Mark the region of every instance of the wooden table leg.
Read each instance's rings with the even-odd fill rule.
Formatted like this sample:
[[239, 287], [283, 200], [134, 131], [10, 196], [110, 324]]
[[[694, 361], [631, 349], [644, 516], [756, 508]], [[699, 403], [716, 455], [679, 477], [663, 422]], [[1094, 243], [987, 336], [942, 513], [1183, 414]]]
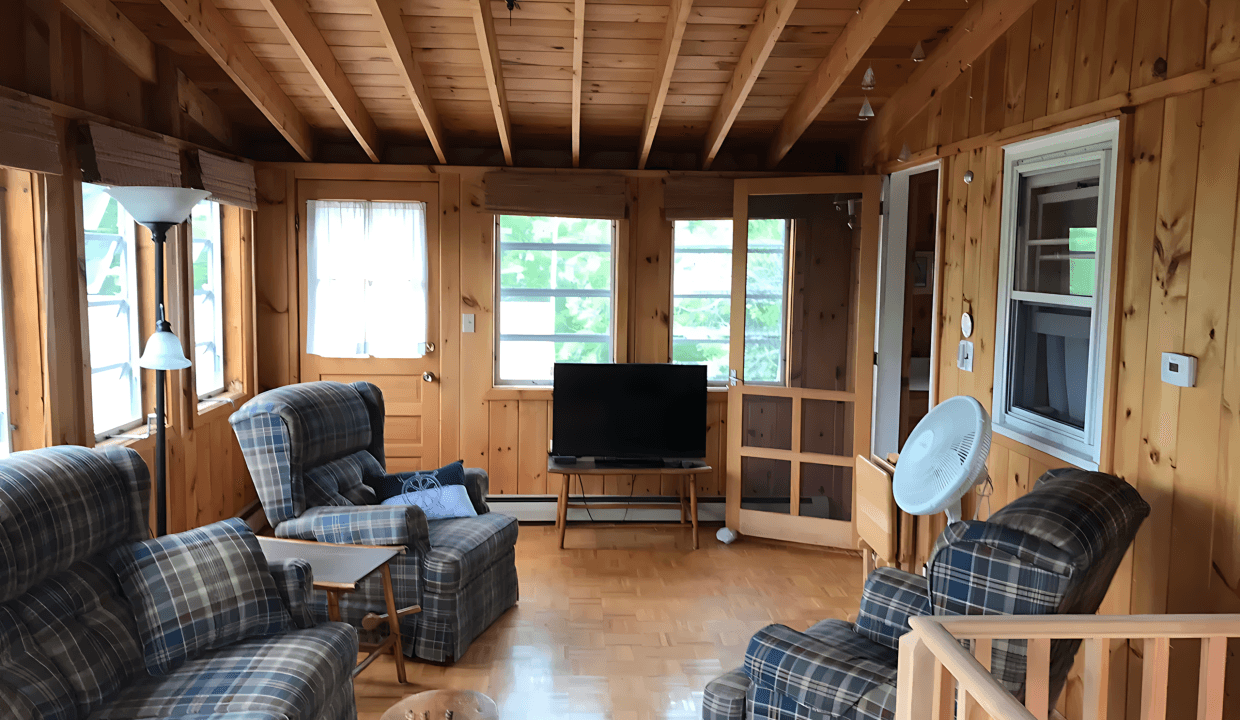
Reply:
[[339, 596], [336, 590], [325, 590], [327, 595], [329, 620], [336, 622], [341, 622], [341, 616], [339, 606]]
[[680, 508], [680, 519], [681, 525], [685, 525], [689, 524], [688, 509], [686, 501], [685, 483], [690, 476], [683, 475], [680, 482], [677, 483], [678, 489]]
[[390, 631], [394, 639], [393, 646], [398, 681], [401, 685], [406, 683], [406, 672], [400, 630], [398, 610], [396, 606], [392, 581], [389, 564], [385, 562], [381, 568], [383, 586], [387, 610]]
[[698, 516], [698, 509], [696, 485], [695, 476], [686, 476], [689, 484], [690, 506], [690, 516], [692, 525], [693, 541], [693, 550], [699, 549], [699, 536], [698, 527], [699, 523]]
[[567, 506], [568, 492], [571, 479], [571, 475], [562, 475], [562, 484], [558, 501], [557, 514], [559, 521], [559, 548], [564, 550], [567, 519]]

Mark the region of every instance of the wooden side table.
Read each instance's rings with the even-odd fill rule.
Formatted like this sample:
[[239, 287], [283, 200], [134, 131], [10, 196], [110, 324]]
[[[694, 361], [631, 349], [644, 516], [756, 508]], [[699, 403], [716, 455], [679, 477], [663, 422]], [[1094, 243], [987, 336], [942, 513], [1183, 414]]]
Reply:
[[386, 621], [390, 630], [388, 638], [381, 643], [370, 647], [370, 653], [353, 670], [354, 677], [364, 670], [380, 655], [389, 650], [394, 654], [398, 681], [403, 684], [407, 681], [399, 625], [400, 618], [422, 611], [418, 604], [397, 610], [389, 565], [393, 558], [405, 552], [404, 546], [380, 546], [333, 544], [309, 541], [260, 537], [259, 542], [269, 563], [292, 559], [305, 559], [312, 567], [314, 588], [327, 593], [329, 619], [340, 622], [339, 595], [356, 591], [360, 582], [377, 570], [381, 572], [387, 612], [381, 616], [371, 612], [364, 618], [362, 624], [364, 629], [373, 630]]
[[[557, 501], [557, 527], [559, 531], [559, 547], [564, 548], [568, 509], [626, 509], [630, 508], [659, 509], [679, 509], [681, 514], [681, 525], [692, 525], [692, 546], [694, 550], [699, 549], [697, 501], [695, 475], [710, 473], [713, 469], [703, 462], [694, 461], [687, 467], [615, 468], [617, 467], [597, 467], [592, 460], [581, 460], [573, 464], [560, 464], [548, 457], [548, 475], [559, 474], [563, 480]], [[569, 488], [572, 476], [597, 475], [612, 475], [651, 474], [676, 477], [680, 481], [679, 494], [679, 503], [569, 503]], [[666, 524], [648, 523], [626, 523], [625, 527], [664, 527]]]

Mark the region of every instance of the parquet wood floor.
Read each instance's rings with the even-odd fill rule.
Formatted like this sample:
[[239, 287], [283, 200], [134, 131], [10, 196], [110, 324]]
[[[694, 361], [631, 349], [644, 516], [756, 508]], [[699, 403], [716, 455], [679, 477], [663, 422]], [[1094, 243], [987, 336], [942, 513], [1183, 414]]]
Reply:
[[472, 645], [467, 655], [450, 667], [408, 663], [409, 685], [398, 685], [390, 656], [381, 658], [355, 681], [360, 720], [378, 720], [384, 710], [405, 696], [428, 689], [457, 688], [478, 690], [496, 699], [502, 720], [687, 720], [700, 718], [702, 689], [711, 678], [741, 664], [747, 641], [756, 630], [775, 621], [801, 630], [823, 618], [855, 615], [860, 597], [860, 563], [857, 554], [747, 539], [726, 547], [714, 538], [715, 527], [701, 527], [701, 550], [691, 551], [689, 532], [675, 527], [648, 529], [569, 527], [566, 550], [559, 550], [554, 526], [521, 526], [516, 552], [522, 600]]

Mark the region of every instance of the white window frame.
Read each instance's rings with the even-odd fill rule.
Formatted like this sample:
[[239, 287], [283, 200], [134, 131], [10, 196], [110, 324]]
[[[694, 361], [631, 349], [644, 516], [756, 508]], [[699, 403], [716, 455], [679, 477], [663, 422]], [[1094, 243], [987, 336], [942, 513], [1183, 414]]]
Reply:
[[[993, 431], [1088, 470], [1097, 470], [1100, 462], [1106, 374], [1106, 341], [1109, 322], [1115, 202], [1119, 141], [1119, 121], [1111, 119], [1005, 147], [995, 348], [994, 391], [992, 410]], [[1091, 166], [1099, 166], [1097, 246], [1095, 291], [1092, 298], [1016, 291], [1018, 210], [1020, 206], [1020, 181], [1024, 176]], [[1086, 387], [1087, 394], [1084, 430], [1012, 405], [1010, 387], [1015, 364], [1010, 356], [1013, 351], [1017, 301], [1047, 302], [1062, 307], [1086, 307], [1091, 309], [1090, 347]]]
[[[729, 282], [729, 291], [725, 293], [700, 293], [676, 294], [676, 256], [679, 251], [689, 254], [726, 254], [731, 265], [734, 250], [733, 233], [729, 233], [729, 244], [721, 246], [702, 246], [678, 249], [675, 244], [676, 224], [680, 222], [692, 222], [692, 220], [677, 220], [672, 222], [673, 227], [672, 262], [672, 291], [671, 320], [669, 324], [670, 342], [669, 350], [671, 355], [669, 362], [673, 364], [689, 364], [675, 361], [675, 346], [678, 342], [687, 343], [703, 343], [722, 344], [727, 351], [730, 347], [731, 337], [731, 323], [729, 318], [728, 337], [722, 340], [695, 339], [682, 337], [678, 339], [676, 335], [676, 299], [727, 299], [730, 311], [732, 295]], [[730, 368], [725, 368], [725, 377], [717, 379], [707, 379], [708, 386], [723, 387], [727, 385]], [[733, 222], [732, 217], [710, 219], [708, 220]]]
[[[130, 379], [130, 396], [137, 408], [138, 417], [114, 427], [94, 432], [95, 440], [99, 442], [142, 425], [144, 421], [141, 387], [141, 373], [137, 363], [140, 356], [139, 300], [137, 278], [137, 238], [136, 223], [130, 222], [128, 230], [118, 227], [124, 246], [128, 279], [126, 296], [119, 299], [90, 295], [88, 290], [87, 300], [88, 308], [106, 305], [127, 304], [129, 313], [130, 341], [130, 362], [97, 367], [92, 362], [90, 370], [92, 385], [97, 374], [128, 367]], [[86, 231], [83, 235], [99, 235]], [[89, 321], [87, 327], [89, 348]]]
[[[520, 216], [520, 213], [495, 214], [493, 230], [495, 239], [494, 274], [495, 301], [493, 383], [494, 387], [552, 387], [554, 380], [500, 378], [502, 341], [606, 342], [608, 362], [615, 362], [617, 258], [618, 220], [603, 218], [586, 218], [609, 222], [611, 239], [608, 245], [588, 243], [507, 243], [502, 240], [501, 219], [506, 216]], [[610, 254], [611, 274], [609, 291], [577, 290], [502, 289], [502, 253], [504, 249], [565, 250], [601, 252], [606, 249]], [[609, 326], [607, 335], [561, 333], [544, 335], [505, 336], [500, 332], [502, 299], [506, 296], [543, 298], [566, 297], [606, 297], [610, 298]], [[535, 217], [560, 217], [536, 215]]]
[[[197, 391], [199, 367], [198, 368], [199, 349], [205, 345], [215, 345], [214, 351], [220, 362], [220, 385], [197, 395], [199, 402], [220, 395], [227, 389], [227, 379], [224, 374], [225, 352], [223, 326], [224, 307], [223, 278], [223, 212], [220, 203], [210, 200], [204, 200], [214, 206], [215, 240], [198, 241], [193, 236], [192, 220], [190, 229], [191, 263], [194, 256], [193, 246], [200, 241], [210, 245], [207, 251], [212, 254], [208, 266], [208, 283], [214, 290], [193, 289], [193, 306], [195, 314], [199, 306], [197, 300], [200, 296], [214, 295], [214, 315], [213, 322], [215, 338], [206, 341], [194, 335], [194, 345], [193, 358], [195, 374], [195, 390]], [[194, 321], [195, 331], [197, 327], [197, 317]]]

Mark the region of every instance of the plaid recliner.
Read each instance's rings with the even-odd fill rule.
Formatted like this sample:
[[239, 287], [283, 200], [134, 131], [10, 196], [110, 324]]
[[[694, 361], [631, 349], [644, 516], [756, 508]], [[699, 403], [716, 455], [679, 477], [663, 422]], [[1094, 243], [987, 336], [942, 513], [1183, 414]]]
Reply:
[[[150, 483], [146, 465], [133, 449], [60, 446], [19, 453], [0, 461], [0, 717], [9, 720], [71, 719], [112, 720], [356, 720], [352, 675], [358, 648], [356, 629], [342, 623], [317, 623], [304, 610], [312, 580], [308, 562], [295, 560], [268, 566], [295, 629], [275, 635], [248, 638], [216, 649], [201, 650], [182, 665], [158, 677], [149, 673], [132, 603], [107, 558], [112, 550], [148, 538]], [[221, 532], [222, 523], [199, 530], [203, 533]]]
[[[255, 396], [230, 418], [268, 520], [278, 537], [350, 544], [404, 545], [408, 550], [389, 564], [398, 607], [420, 603], [423, 612], [401, 618], [402, 645], [407, 655], [441, 663], [461, 658], [473, 640], [519, 599], [515, 561], [516, 519], [489, 512], [485, 500], [489, 484], [485, 470], [467, 468], [465, 484], [479, 517], [428, 521], [420, 507], [376, 505], [374, 491], [362, 481], [368, 477], [385, 476], [384, 405], [381, 389], [370, 383], [312, 382], [278, 388]], [[360, 628], [365, 614], [387, 612], [378, 572], [340, 600], [341, 619]], [[311, 606], [316, 617], [327, 618], [326, 594], [318, 592]], [[377, 640], [383, 629], [361, 634], [364, 640]]]
[[[1097, 611], [1118, 566], [1150, 509], [1134, 488], [1112, 475], [1071, 469], [1047, 471], [1030, 493], [1006, 506], [985, 522], [965, 521], [952, 524], [937, 538], [924, 577], [884, 567], [873, 572], [866, 581], [856, 624], [828, 619], [801, 633], [779, 624], [766, 627], [750, 639], [744, 666], [715, 679], [706, 687], [703, 702], [703, 720], [891, 720], [895, 717], [898, 638], [910, 629], [907, 618], [924, 615], [1089, 614]], [[993, 642], [991, 672], [1005, 688], [1023, 700], [1025, 671], [1025, 640]], [[1052, 642], [1050, 676], [1052, 705], [1064, 686], [1080, 640], [1056, 640]]]

